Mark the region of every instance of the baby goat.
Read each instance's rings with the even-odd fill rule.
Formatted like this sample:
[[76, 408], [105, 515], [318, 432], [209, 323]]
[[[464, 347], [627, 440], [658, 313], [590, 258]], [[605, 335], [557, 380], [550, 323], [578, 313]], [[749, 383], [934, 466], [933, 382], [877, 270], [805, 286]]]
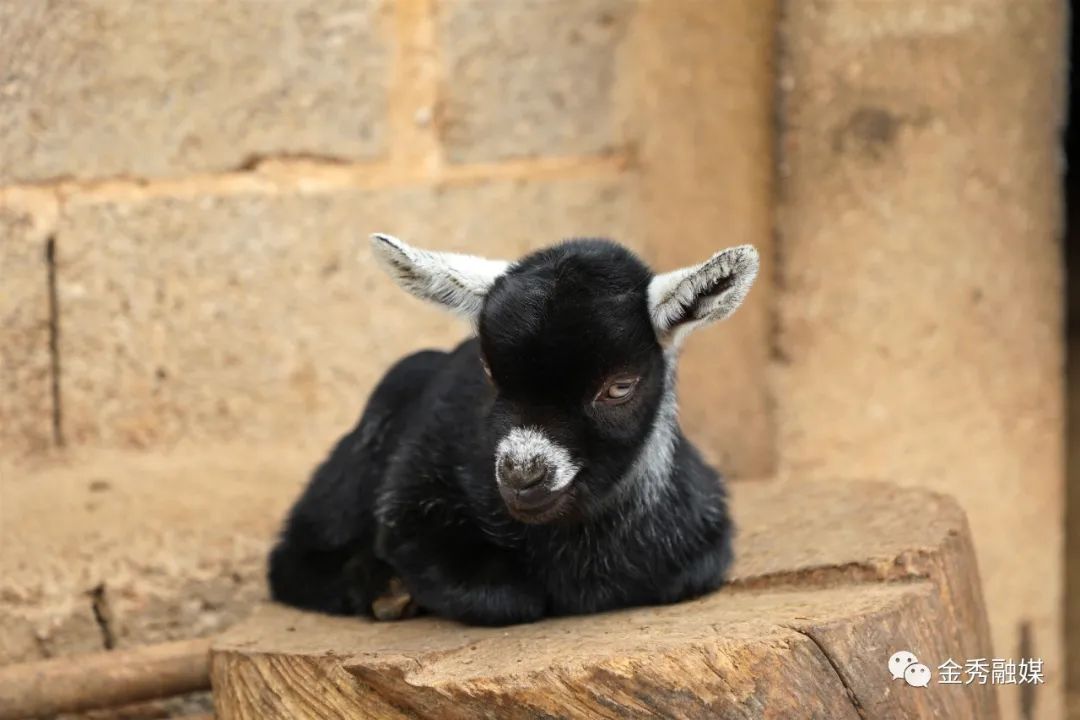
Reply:
[[376, 255], [403, 289], [472, 320], [478, 335], [449, 352], [423, 351], [399, 360], [376, 387], [357, 426], [339, 441], [294, 506], [270, 558], [269, 580], [274, 599], [291, 605], [337, 614], [369, 614], [387, 590], [402, 584], [418, 609], [473, 624], [498, 625], [531, 621], [549, 615], [588, 613], [635, 605], [670, 603], [720, 587], [731, 560], [732, 529], [721, 479], [683, 435], [676, 417], [675, 366], [678, 347], [693, 329], [731, 315], [747, 295], [758, 269], [758, 255], [751, 245], [726, 249], [699, 265], [656, 276], [628, 250], [604, 240], [572, 240], [509, 263], [417, 249], [385, 234], [371, 238]]

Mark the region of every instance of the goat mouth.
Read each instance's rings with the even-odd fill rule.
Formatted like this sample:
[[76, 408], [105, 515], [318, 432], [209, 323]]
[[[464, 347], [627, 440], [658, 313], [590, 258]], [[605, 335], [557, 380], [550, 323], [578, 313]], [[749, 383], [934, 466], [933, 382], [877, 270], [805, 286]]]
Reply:
[[572, 500], [571, 493], [563, 491], [554, 493], [549, 497], [540, 502], [527, 504], [516, 503], [513, 498], [504, 497], [504, 501], [511, 516], [520, 521], [529, 524], [544, 524], [552, 521], [562, 516], [565, 510]]

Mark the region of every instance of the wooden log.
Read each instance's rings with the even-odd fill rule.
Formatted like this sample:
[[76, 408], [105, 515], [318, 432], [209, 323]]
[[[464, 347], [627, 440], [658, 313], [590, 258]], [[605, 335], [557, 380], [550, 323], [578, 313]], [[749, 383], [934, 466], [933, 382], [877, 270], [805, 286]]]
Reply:
[[9, 720], [112, 707], [209, 689], [208, 639], [194, 639], [156, 645], [77, 656], [70, 656], [0, 668], [0, 720]]
[[[210, 657], [216, 715], [221, 720], [372, 717], [391, 718], [679, 717], [684, 718], [997, 718], [998, 710], [992, 685], [944, 685], [936, 681], [941, 663], [991, 656], [979, 580], [965, 519], [953, 500], [924, 491], [876, 484], [745, 482], [735, 486], [732, 503], [740, 530], [734, 578], [728, 588], [693, 602], [584, 617], [562, 618], [503, 629], [474, 628], [429, 617], [390, 623], [313, 615], [270, 604], [216, 641]], [[896, 650], [911, 650], [936, 678], [927, 688], [893, 679], [886, 663]]]

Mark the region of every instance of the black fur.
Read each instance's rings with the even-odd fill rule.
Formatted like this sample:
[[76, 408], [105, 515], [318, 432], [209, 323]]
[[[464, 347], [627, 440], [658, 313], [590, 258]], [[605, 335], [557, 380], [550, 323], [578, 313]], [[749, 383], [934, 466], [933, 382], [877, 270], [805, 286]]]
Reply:
[[[731, 559], [731, 529], [722, 482], [672, 421], [672, 455], [664, 474], [647, 482], [632, 468], [664, 414], [661, 409], [674, 372], [651, 324], [646, 295], [652, 272], [625, 249], [603, 240], [571, 241], [525, 258], [496, 281], [484, 301], [477, 335], [448, 353], [429, 351], [407, 357], [394, 366], [375, 389], [357, 426], [336, 445], [292, 510], [270, 561], [270, 586], [275, 600], [328, 613], [370, 614], [372, 600], [386, 589], [390, 576], [398, 576], [423, 610], [470, 623], [496, 625], [532, 621], [545, 616], [595, 612], [633, 605], [669, 603], [710, 591], [721, 585]], [[522, 520], [502, 497], [495, 474], [495, 447], [512, 427], [534, 426], [567, 450], [581, 469], [559, 501], [555, 515]], [[605, 380], [621, 372], [642, 378], [629, 401], [612, 407], [594, 401]], [[486, 377], [482, 359], [486, 359], [493, 381]]]

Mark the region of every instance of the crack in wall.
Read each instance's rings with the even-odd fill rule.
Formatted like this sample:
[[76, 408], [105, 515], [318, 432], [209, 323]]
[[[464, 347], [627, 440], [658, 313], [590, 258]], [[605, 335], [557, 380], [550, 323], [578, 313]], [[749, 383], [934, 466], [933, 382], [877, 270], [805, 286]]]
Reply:
[[52, 436], [54, 444], [60, 447], [64, 446], [63, 421], [61, 386], [60, 331], [60, 320], [56, 252], [56, 235], [51, 235], [46, 239], [45, 258], [47, 268], [49, 341], [50, 388]]
[[861, 702], [849, 683], [844, 673], [839, 665], [812, 632], [794, 626], [783, 625], [788, 629], [805, 637], [815, 646], [831, 667], [845, 691], [854, 709], [860, 718], [865, 720], [867, 716]]
[[299, 152], [253, 153], [246, 156], [234, 166], [224, 171], [235, 173], [258, 172], [261, 166], [274, 162], [283, 163], [306, 163], [330, 166], [346, 166], [359, 163], [345, 156], [297, 151]]
[[110, 605], [107, 597], [105, 584], [101, 583], [90, 591], [91, 609], [102, 636], [102, 643], [105, 650], [113, 650], [116, 645], [116, 640], [112, 625], [112, 614]]

